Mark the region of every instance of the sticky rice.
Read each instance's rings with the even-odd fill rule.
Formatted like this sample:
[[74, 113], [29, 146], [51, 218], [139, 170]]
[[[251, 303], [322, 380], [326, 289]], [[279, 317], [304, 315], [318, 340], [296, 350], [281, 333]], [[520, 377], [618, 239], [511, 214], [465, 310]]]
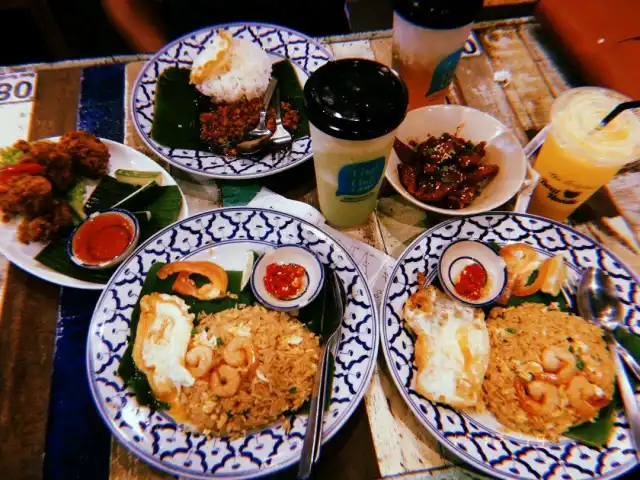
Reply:
[[210, 40], [203, 51], [195, 58], [191, 69], [190, 80], [202, 94], [212, 98], [213, 103], [230, 103], [238, 101], [244, 97], [248, 100], [264, 97], [271, 75], [271, 61], [267, 53], [257, 45], [248, 40], [231, 37], [227, 32], [221, 31]]

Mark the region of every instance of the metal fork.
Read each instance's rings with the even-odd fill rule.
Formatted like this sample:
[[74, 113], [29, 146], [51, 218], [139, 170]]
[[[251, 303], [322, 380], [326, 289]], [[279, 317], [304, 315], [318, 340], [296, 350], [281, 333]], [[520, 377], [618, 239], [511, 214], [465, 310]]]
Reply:
[[330, 355], [335, 356], [335, 350], [338, 342], [340, 326], [344, 313], [344, 306], [346, 302], [346, 297], [340, 279], [334, 270], [328, 277], [327, 289], [324, 302], [323, 323], [321, 333], [327, 340], [323, 347], [321, 363], [316, 374], [310, 402], [310, 409], [297, 477], [301, 480], [309, 479], [314, 464], [318, 459], [321, 447], [324, 412], [327, 396], [331, 393], [326, 391], [329, 378]]
[[292, 142], [292, 136], [285, 128], [282, 123], [281, 113], [280, 98], [280, 92], [278, 87], [275, 92], [275, 101], [276, 113], [275, 118], [276, 126], [276, 130], [271, 138], [271, 143], [279, 146], [288, 144]]

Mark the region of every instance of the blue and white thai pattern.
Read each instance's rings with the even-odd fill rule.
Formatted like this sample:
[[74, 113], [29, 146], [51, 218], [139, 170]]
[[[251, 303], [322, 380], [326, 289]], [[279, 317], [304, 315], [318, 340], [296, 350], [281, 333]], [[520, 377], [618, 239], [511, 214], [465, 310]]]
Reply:
[[640, 333], [640, 287], [630, 270], [611, 254], [588, 238], [565, 225], [535, 216], [507, 213], [490, 213], [447, 221], [426, 232], [411, 244], [401, 256], [389, 279], [385, 292], [381, 314], [383, 351], [392, 376], [402, 396], [418, 419], [444, 447], [469, 464], [493, 476], [509, 479], [551, 479], [614, 478], [633, 468], [637, 463], [629, 436], [628, 424], [623, 411], [617, 415], [613, 434], [604, 448], [593, 448], [564, 437], [559, 443], [538, 440], [532, 437], [500, 430], [497, 420], [490, 414], [479, 415], [462, 412], [447, 406], [430, 402], [415, 391], [414, 340], [402, 319], [402, 307], [411, 294], [418, 289], [417, 272], [426, 272], [429, 277], [435, 275], [439, 258], [447, 244], [458, 239], [472, 239], [501, 244], [523, 242], [551, 255], [562, 254], [570, 269], [571, 275], [576, 278], [580, 269], [592, 266], [604, 269], [613, 279], [619, 298], [624, 304], [626, 324], [636, 333]]
[[271, 55], [288, 59], [298, 68], [303, 81], [316, 69], [334, 58], [329, 50], [313, 40], [297, 32], [282, 27], [265, 24], [253, 23], [251, 24], [225, 24], [201, 30], [178, 39], [164, 47], [147, 63], [140, 73], [135, 83], [132, 96], [132, 112], [134, 124], [143, 141], [159, 156], [181, 169], [194, 173], [214, 178], [245, 179], [262, 177], [281, 172], [301, 163], [311, 157], [311, 141], [309, 136], [296, 139], [286, 150], [270, 153], [257, 153], [249, 156], [231, 157], [220, 156], [210, 152], [166, 148], [150, 138], [154, 113], [155, 93], [158, 80], [163, 71], [170, 67], [190, 68], [194, 59], [204, 48], [207, 43], [217, 31], [224, 30], [230, 33], [233, 37], [247, 39], [258, 45]]
[[314, 226], [289, 215], [261, 209], [241, 207], [209, 211], [179, 222], [160, 232], [142, 245], [114, 274], [96, 305], [88, 335], [87, 350], [87, 369], [91, 391], [101, 416], [117, 439], [139, 457], [153, 466], [179, 476], [193, 478], [222, 477], [228, 479], [250, 479], [279, 470], [299, 461], [307, 420], [307, 414], [293, 416], [289, 432], [280, 424], [275, 424], [238, 439], [210, 438], [190, 432], [165, 413], [153, 412], [138, 404], [134, 394], [117, 374], [118, 366], [128, 343], [130, 317], [147, 273], [154, 262], [169, 262], [229, 243], [243, 242], [274, 246], [290, 244], [302, 246], [313, 252], [324, 264], [337, 271], [347, 293], [347, 302], [340, 333], [330, 405], [323, 425], [323, 441], [331, 438], [352, 414], [362, 398], [374, 371], [378, 347], [378, 329], [374, 302], [365, 278], [352, 258], [336, 241]]

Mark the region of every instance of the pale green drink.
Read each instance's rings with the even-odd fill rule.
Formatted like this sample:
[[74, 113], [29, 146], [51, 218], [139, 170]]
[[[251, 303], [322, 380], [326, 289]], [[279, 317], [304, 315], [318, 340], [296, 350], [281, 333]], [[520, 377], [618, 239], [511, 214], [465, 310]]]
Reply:
[[305, 105], [310, 125], [318, 194], [321, 211], [330, 224], [340, 227], [349, 227], [364, 223], [375, 208], [380, 187], [397, 128], [405, 117], [408, 100], [407, 90], [399, 76], [389, 68], [376, 62], [362, 59], [345, 59], [327, 64], [314, 72], [305, 85]]

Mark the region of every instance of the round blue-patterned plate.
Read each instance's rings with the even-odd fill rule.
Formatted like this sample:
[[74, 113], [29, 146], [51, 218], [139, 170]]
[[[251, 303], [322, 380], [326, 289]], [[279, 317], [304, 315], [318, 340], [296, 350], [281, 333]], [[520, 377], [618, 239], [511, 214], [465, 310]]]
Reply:
[[191, 33], [168, 44], [153, 56], [140, 72], [133, 89], [131, 109], [135, 127], [143, 141], [158, 155], [177, 167], [188, 172], [213, 178], [228, 179], [250, 179], [272, 175], [293, 167], [311, 158], [311, 139], [307, 136], [295, 139], [287, 149], [270, 153], [263, 152], [239, 157], [226, 157], [203, 151], [165, 148], [150, 137], [154, 113], [157, 81], [164, 70], [170, 67], [190, 68], [195, 57], [203, 50], [205, 45], [217, 31], [224, 30], [230, 33], [233, 37], [247, 39], [263, 48], [275, 62], [285, 58], [291, 60], [302, 86], [313, 71], [334, 58], [328, 49], [301, 33], [278, 26], [259, 23], [249, 23], [237, 24], [233, 23], [214, 26]]
[[323, 441], [331, 438], [349, 418], [362, 398], [373, 373], [378, 349], [378, 331], [374, 301], [364, 277], [354, 260], [334, 239], [311, 224], [286, 214], [262, 209], [241, 207], [215, 210], [197, 215], [181, 221], [160, 232], [140, 246], [120, 267], [111, 278], [96, 306], [89, 330], [87, 346], [87, 369], [91, 391], [100, 414], [115, 437], [138, 457], [155, 467], [181, 477], [202, 478], [248, 479], [275, 472], [299, 461], [307, 419], [306, 414], [294, 416], [289, 432], [280, 424], [275, 424], [237, 439], [211, 438], [187, 432], [168, 415], [139, 406], [134, 394], [116, 373], [129, 339], [129, 320], [147, 272], [153, 263], [174, 261], [184, 258], [214, 260], [226, 269], [242, 270], [245, 262], [244, 253], [249, 249], [262, 253], [280, 245], [292, 244], [306, 247], [324, 263], [337, 272], [347, 292], [347, 304], [341, 328], [329, 409], [324, 416]]
[[612, 277], [625, 310], [625, 321], [636, 333], [640, 332], [640, 287], [632, 272], [610, 253], [588, 238], [565, 225], [536, 216], [501, 212], [493, 212], [447, 221], [422, 234], [403, 253], [390, 277], [384, 293], [381, 334], [383, 351], [392, 376], [403, 398], [419, 420], [444, 447], [472, 466], [493, 476], [509, 479], [552, 479], [614, 478], [632, 469], [638, 463], [630, 440], [628, 424], [623, 412], [618, 414], [612, 435], [604, 448], [593, 448], [564, 437], [557, 443], [539, 440], [533, 437], [508, 431], [498, 423], [493, 415], [462, 412], [450, 407], [428, 401], [415, 391], [414, 341], [402, 319], [402, 307], [410, 295], [417, 290], [417, 272], [427, 272], [428, 277], [434, 278], [441, 252], [453, 241], [459, 239], [472, 239], [501, 244], [524, 241], [546, 255], [563, 254], [570, 270], [570, 276], [576, 279], [581, 268], [598, 265]]

